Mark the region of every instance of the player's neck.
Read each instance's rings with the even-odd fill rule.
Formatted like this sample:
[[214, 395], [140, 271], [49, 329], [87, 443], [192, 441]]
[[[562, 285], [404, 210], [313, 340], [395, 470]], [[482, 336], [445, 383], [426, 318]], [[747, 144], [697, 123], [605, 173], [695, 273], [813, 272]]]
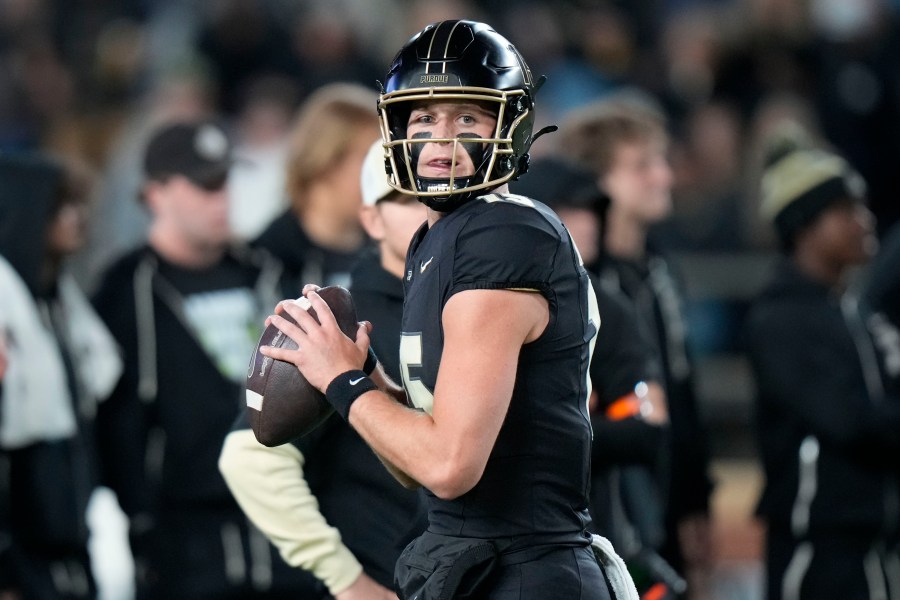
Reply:
[[427, 221], [429, 228], [433, 227], [437, 221], [441, 219], [447, 213], [440, 212], [428, 207], [427, 210]]
[[[431, 227], [440, 219], [447, 214], [434, 210], [430, 207], [427, 208], [427, 218], [428, 226]], [[508, 184], [504, 184], [493, 189], [485, 190], [481, 193], [486, 194], [508, 194], [510, 193]]]

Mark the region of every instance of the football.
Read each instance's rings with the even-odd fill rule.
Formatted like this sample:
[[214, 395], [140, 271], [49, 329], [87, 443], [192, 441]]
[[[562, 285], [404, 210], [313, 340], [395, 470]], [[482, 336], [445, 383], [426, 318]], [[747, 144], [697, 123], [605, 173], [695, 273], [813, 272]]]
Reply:
[[[273, 325], [269, 325], [263, 332], [251, 357], [246, 384], [246, 402], [249, 422], [257, 439], [261, 444], [271, 447], [287, 443], [305, 435], [321, 424], [333, 411], [323, 394], [310, 384], [294, 364], [264, 356], [259, 350], [263, 346], [297, 349], [297, 344]], [[349, 291], [339, 286], [330, 286], [319, 289], [318, 293], [331, 309], [342, 332], [355, 341], [358, 326], [356, 311]], [[294, 301], [318, 320], [306, 297]], [[297, 324], [289, 314], [283, 311], [282, 316]]]

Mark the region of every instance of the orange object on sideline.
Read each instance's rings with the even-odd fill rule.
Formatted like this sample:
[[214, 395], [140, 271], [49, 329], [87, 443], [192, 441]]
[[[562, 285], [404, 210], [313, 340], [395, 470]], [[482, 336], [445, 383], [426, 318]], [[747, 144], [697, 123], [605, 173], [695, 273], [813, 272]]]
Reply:
[[657, 583], [652, 586], [641, 596], [641, 600], [663, 600], [666, 596], [668, 592], [668, 589], [664, 583]]
[[606, 410], [606, 416], [611, 420], [616, 421], [635, 416], [640, 414], [641, 399], [633, 392], [621, 397], [612, 403]]

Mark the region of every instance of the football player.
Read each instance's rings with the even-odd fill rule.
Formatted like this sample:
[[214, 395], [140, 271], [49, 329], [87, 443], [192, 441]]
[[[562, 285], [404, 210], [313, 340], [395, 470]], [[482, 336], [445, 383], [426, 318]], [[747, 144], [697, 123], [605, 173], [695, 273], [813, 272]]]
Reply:
[[[568, 598], [608, 599], [611, 593], [591, 548], [588, 507], [591, 444], [589, 360], [600, 322], [595, 295], [576, 248], [556, 215], [543, 204], [508, 193], [507, 183], [527, 169], [530, 143], [543, 132], [533, 133], [535, 91], [539, 87], [516, 49], [488, 25], [469, 21], [447, 21], [427, 26], [399, 51], [387, 76], [379, 107], [391, 186], [426, 203], [428, 220], [414, 236], [406, 258], [400, 358], [403, 390], [392, 385], [367, 359], [370, 325], [362, 324], [355, 344], [340, 332], [329, 309], [310, 285], [304, 289], [323, 324], [286, 302], [268, 319], [298, 343], [298, 350], [264, 349], [265, 355], [294, 363], [404, 482], [424, 486], [428, 511], [428, 529], [408, 546], [396, 564], [395, 584], [401, 597]], [[280, 313], [289, 312], [300, 324], [294, 327]], [[607, 578], [616, 579], [620, 572], [610, 568]]]

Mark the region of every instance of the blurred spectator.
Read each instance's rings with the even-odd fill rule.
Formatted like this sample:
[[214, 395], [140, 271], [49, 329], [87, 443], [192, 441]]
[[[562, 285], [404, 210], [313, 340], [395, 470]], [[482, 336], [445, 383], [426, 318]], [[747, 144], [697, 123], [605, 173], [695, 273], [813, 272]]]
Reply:
[[[393, 569], [402, 549], [424, 527], [425, 513], [417, 491], [405, 490], [393, 479], [358, 433], [335, 414], [313, 432], [292, 443], [272, 448], [263, 447], [255, 438], [243, 409], [234, 429], [226, 438], [219, 461], [221, 472], [246, 513], [279, 548], [286, 561], [316, 576], [307, 589], [296, 589], [298, 598], [325, 598], [329, 592], [338, 600], [346, 598], [393, 598]], [[426, 207], [414, 198], [395, 191], [387, 184], [383, 145], [379, 138], [371, 148], [364, 161], [361, 182], [364, 202], [359, 214], [366, 231], [377, 244], [377, 251], [366, 252], [353, 268], [351, 290], [359, 319], [373, 323], [372, 345], [386, 374], [396, 381], [400, 378], [399, 355], [405, 257], [411, 238], [426, 218]]]
[[0, 146], [24, 148], [59, 148], [57, 138], [62, 135], [73, 136], [74, 124], [97, 117], [114, 106], [117, 110], [129, 100], [143, 54], [138, 20], [142, 15], [135, 2], [60, 3], [43, 0], [19, 0], [1, 3], [0, 12], [0, 90]]
[[592, 266], [604, 281], [623, 292], [635, 305], [642, 321], [649, 329], [662, 358], [671, 429], [671, 461], [666, 479], [666, 532], [663, 556], [678, 570], [682, 571], [701, 595], [706, 584], [711, 557], [709, 498], [712, 487], [707, 470], [709, 458], [705, 431], [699, 415], [694, 389], [692, 360], [688, 353], [686, 324], [683, 312], [683, 294], [668, 262], [647, 240], [648, 230], [668, 216], [671, 210], [672, 173], [666, 157], [668, 139], [661, 114], [647, 102], [625, 96], [595, 103], [572, 113], [562, 125], [559, 145], [565, 153], [593, 171], [610, 200], [603, 252], [599, 261]]
[[368, 52], [360, 44], [363, 38], [358, 32], [353, 19], [349, 16], [343, 3], [337, 0], [326, 2], [313, 3], [296, 15], [291, 25], [291, 46], [297, 61], [297, 75], [311, 92], [323, 86], [338, 82], [355, 83], [376, 91], [376, 83], [385, 73], [385, 65], [375, 63]]
[[365, 241], [358, 214], [361, 198], [358, 174], [366, 151], [379, 134], [376, 112], [377, 93], [354, 83], [335, 83], [320, 88], [304, 102], [289, 135], [289, 142], [286, 183], [290, 206], [263, 231], [253, 244], [269, 251], [283, 263], [291, 287], [286, 292], [289, 297], [298, 297], [304, 283], [316, 282], [322, 285], [349, 285], [351, 267]]
[[657, 57], [640, 75], [639, 83], [663, 102], [669, 115], [677, 124], [694, 110], [715, 99], [717, 81], [732, 31], [726, 16], [734, 3], [695, 2], [686, 4], [671, 12], [659, 25], [659, 32], [655, 44]]
[[[27, 206], [27, 220], [37, 219], [43, 234], [37, 240], [21, 238], [17, 242], [35, 247], [40, 258], [37, 269], [28, 271], [0, 256], [0, 333], [2, 340], [0, 403], [0, 459], [3, 463], [3, 533], [8, 536], [0, 553], [0, 592], [11, 593], [13, 598], [66, 599], [93, 599], [97, 591], [88, 553], [87, 504], [97, 482], [93, 428], [97, 402], [107, 396], [123, 371], [114, 340], [64, 266], [67, 258], [79, 250], [85, 241], [92, 175], [84, 166], [68, 159], [60, 162], [37, 157], [4, 157], [2, 188], [21, 187], [14, 196], [4, 195], [3, 202], [17, 202]], [[0, 212], [13, 217], [13, 212], [0, 207]], [[13, 174], [15, 183], [6, 179]]]
[[89, 291], [95, 288], [99, 274], [124, 253], [144, 243], [150, 218], [145, 205], [138, 201], [143, 180], [142, 165], [143, 153], [150, 134], [162, 123], [203, 118], [214, 114], [216, 93], [214, 85], [201, 63], [187, 62], [161, 75], [159, 79], [132, 108], [107, 152], [99, 193], [96, 217], [92, 224], [88, 245], [78, 258], [76, 266], [81, 280]]
[[[894, 324], [900, 326], [900, 221], [889, 229], [884, 236], [878, 253], [868, 274], [864, 298], [870, 309], [877, 313], [881, 313]], [[900, 356], [890, 361], [893, 366], [891, 375], [895, 376], [900, 375]]]
[[753, 250], [776, 250], [777, 240], [770, 224], [761, 217], [759, 210], [759, 182], [763, 171], [768, 142], [773, 134], [786, 122], [797, 123], [812, 136], [821, 139], [821, 129], [817, 115], [811, 102], [799, 95], [790, 93], [772, 93], [763, 97], [748, 121], [744, 137], [745, 148], [744, 165], [742, 171], [742, 195], [744, 199], [743, 220], [748, 233], [747, 238]]
[[703, 104], [691, 110], [684, 123], [681, 138], [674, 144], [673, 161], [674, 182], [672, 215], [656, 232], [669, 248], [675, 250], [726, 252], [746, 249], [748, 233], [744, 223], [743, 183], [740, 170], [743, 165], [741, 146], [742, 126], [738, 114], [727, 104], [711, 102]]
[[483, 21], [485, 16], [475, 0], [412, 0], [406, 12], [406, 24], [405, 38], [409, 37], [429, 24], [452, 19], [467, 19], [479, 21]]
[[[667, 447], [668, 414], [658, 353], [630, 302], [618, 289], [606, 286], [591, 272], [601, 317], [601, 327], [591, 360], [591, 380], [593, 388], [590, 404], [593, 439], [591, 469], [591, 506], [592, 530], [610, 539], [629, 566], [639, 592], [663, 600], [667, 590], [683, 591], [684, 582], [658, 554], [664, 538], [663, 497], [659, 488], [659, 470]], [[593, 172], [554, 156], [534, 161], [520, 183], [516, 182], [510, 187], [513, 194], [520, 188], [532, 198], [545, 203], [557, 213], [569, 232], [584, 262], [593, 265], [602, 253], [602, 230], [610, 200], [602, 195]]]
[[867, 311], [866, 322], [882, 359], [882, 368], [887, 392], [900, 398], [900, 331], [900, 264], [900, 221], [888, 230], [884, 237], [878, 253], [866, 278], [866, 283], [863, 287], [862, 300]]
[[22, 32], [8, 38], [18, 43], [8, 48], [0, 65], [0, 138], [0, 147], [15, 150], [32, 150], [40, 148], [45, 136], [52, 124], [70, 110], [74, 101], [74, 83], [72, 73], [62, 61], [47, 32], [27, 28]]
[[212, 72], [221, 92], [221, 111], [228, 115], [235, 114], [239, 107], [241, 91], [256, 77], [271, 75], [293, 76], [299, 73], [297, 60], [291, 46], [291, 39], [284, 23], [278, 21], [271, 10], [273, 3], [256, 0], [225, 0], [209, 6], [208, 18], [197, 35], [196, 49], [212, 64]]
[[241, 158], [233, 167], [229, 176], [230, 221], [233, 232], [241, 239], [249, 240], [258, 236], [271, 221], [286, 208], [285, 175], [289, 128], [300, 98], [300, 90], [292, 80], [282, 77], [268, 76], [253, 80], [244, 92], [235, 121], [235, 154]]
[[128, 252], [107, 270], [94, 302], [122, 348], [126, 369], [113, 394], [101, 406], [97, 418], [98, 440], [104, 482], [112, 489], [129, 520], [129, 536], [135, 563], [137, 598], [288, 598], [298, 575], [279, 559], [266, 538], [248, 523], [217, 470], [218, 450], [234, 419], [246, 373], [246, 364], [259, 336], [265, 312], [277, 301], [280, 269], [270, 258], [229, 242], [227, 178], [233, 155], [229, 139], [219, 125], [208, 120], [164, 124], [153, 133], [145, 151], [142, 199], [152, 216], [147, 244]]
[[896, 580], [900, 459], [900, 397], [886, 395], [879, 373], [878, 353], [853, 294], [846, 291], [853, 268], [868, 261], [876, 249], [872, 216], [864, 203], [864, 185], [859, 175], [838, 155], [814, 147], [796, 127], [776, 133], [771, 142], [762, 183], [762, 214], [773, 224], [784, 254], [770, 282], [756, 302], [747, 322], [749, 350], [758, 384], [758, 433], [767, 482], [756, 512], [766, 521], [766, 597], [770, 600], [828, 598], [899, 598]]
[[638, 46], [641, 42], [640, 38], [645, 22], [641, 12], [650, 8], [651, 2], [645, 2], [636, 10], [632, 10], [633, 5], [624, 4], [617, 6], [610, 4], [600, 4], [566, 12], [566, 23], [574, 29], [569, 34], [569, 41], [575, 45], [575, 54], [582, 55], [587, 63], [597, 73], [602, 73], [604, 77], [620, 84], [641, 69], [641, 58]]
[[900, 174], [892, 157], [900, 153], [900, 71], [896, 62], [900, 53], [900, 18], [890, 12], [885, 0], [861, 0], [849, 6], [839, 0], [814, 0], [810, 5], [811, 19], [816, 35], [812, 58], [812, 70], [816, 75], [815, 88], [811, 90], [826, 136], [860, 172], [867, 182], [869, 203], [885, 226], [900, 218], [900, 212], [896, 200], [896, 192], [900, 187]]
[[[504, 28], [510, 32], [510, 40], [514, 43], [530, 66], [535, 77], [546, 76], [546, 82], [540, 89], [541, 114], [538, 128], [546, 124], [555, 124], [569, 110], [587, 103], [608, 92], [613, 86], [613, 81], [598, 65], [590, 62], [588, 58], [595, 59], [602, 65], [602, 61], [621, 37], [626, 37], [625, 28], [611, 27], [614, 35], [605, 35], [610, 32], [602, 26], [610, 21], [614, 21], [618, 13], [611, 9], [605, 11], [605, 20], [591, 12], [591, 18], [579, 11], [577, 18], [565, 19], [570, 14], [544, 2], [527, 2], [505, 11]], [[605, 44], [604, 48], [593, 48], [595, 52], [587, 57], [576, 45], [588, 46], [596, 40]], [[567, 35], [568, 31], [577, 27], [580, 35]], [[597, 31], [589, 31], [590, 26]]]
[[882, 367], [887, 392], [900, 398], [900, 221], [885, 234], [879, 251], [867, 276], [867, 284], [864, 288], [863, 300], [868, 311], [867, 324], [880, 354], [883, 358]]
[[810, 67], [809, 41], [811, 36], [808, 16], [801, 2], [773, 0], [750, 0], [729, 5], [726, 13], [718, 13], [725, 19], [714, 23], [719, 37], [716, 60], [713, 66], [713, 86], [710, 91], [716, 99], [728, 102], [739, 108], [745, 119], [753, 113], [763, 98], [773, 93], [809, 95], [813, 87], [814, 73]]

